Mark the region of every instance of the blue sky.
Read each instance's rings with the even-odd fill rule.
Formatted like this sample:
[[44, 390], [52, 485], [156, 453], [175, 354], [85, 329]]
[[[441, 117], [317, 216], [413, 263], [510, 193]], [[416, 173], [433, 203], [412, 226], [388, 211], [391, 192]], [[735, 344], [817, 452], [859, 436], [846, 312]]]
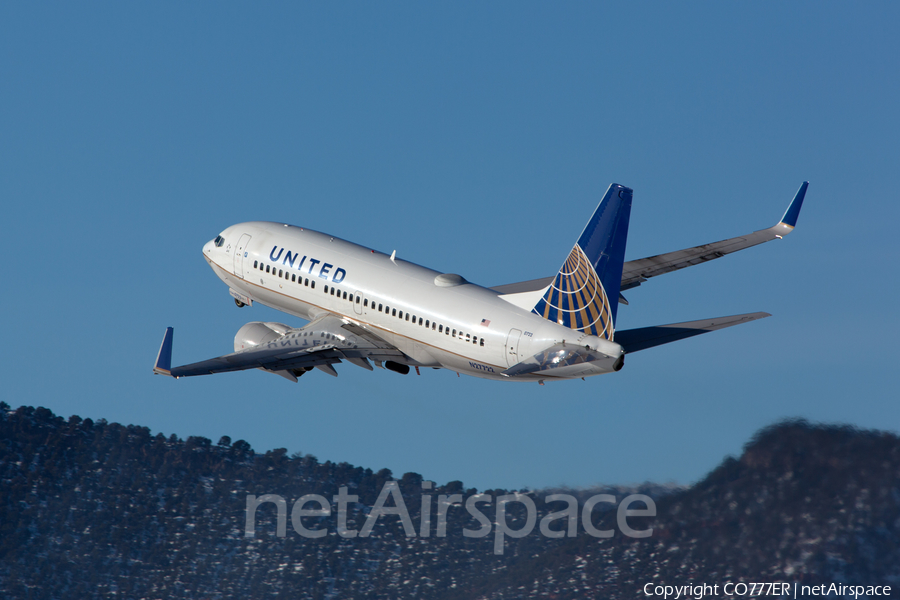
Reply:
[[[57, 413], [149, 426], [155, 433], [246, 439], [258, 452], [278, 447], [400, 474], [413, 470], [441, 483], [456, 479], [479, 489], [697, 480], [762, 427], [786, 416], [900, 431], [900, 407], [893, 370], [898, 358], [896, 235], [900, 181], [900, 5], [891, 2], [823, 3], [352, 3], [229, 3], [3, 4], [0, 8], [0, 190], [5, 237], [0, 396], [9, 403], [46, 406]], [[199, 254], [202, 245], [231, 223], [257, 219], [288, 222], [328, 232], [488, 286], [555, 274], [610, 182], [635, 189], [627, 256], [633, 259], [738, 235], [775, 224], [803, 180], [812, 182], [797, 230], [786, 239], [654, 280], [626, 293], [631, 305], [619, 308], [620, 329], [763, 310], [773, 318], [632, 355], [618, 374], [546, 386], [496, 383], [439, 371], [407, 376], [340, 365], [338, 380], [314, 371], [295, 384], [257, 371], [175, 381], [150, 374], [166, 326], [175, 326], [174, 360], [181, 365], [228, 352], [236, 329], [250, 320], [300, 321], [264, 307], [238, 310]]]

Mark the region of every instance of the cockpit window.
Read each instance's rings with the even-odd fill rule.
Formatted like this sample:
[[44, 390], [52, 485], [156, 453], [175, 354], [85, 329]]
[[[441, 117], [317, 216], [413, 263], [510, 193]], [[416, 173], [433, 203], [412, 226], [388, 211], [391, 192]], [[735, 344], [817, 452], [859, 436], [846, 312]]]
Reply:
[[213, 244], [217, 247], [221, 247], [224, 243], [224, 238], [220, 235], [218, 235], [215, 239]]

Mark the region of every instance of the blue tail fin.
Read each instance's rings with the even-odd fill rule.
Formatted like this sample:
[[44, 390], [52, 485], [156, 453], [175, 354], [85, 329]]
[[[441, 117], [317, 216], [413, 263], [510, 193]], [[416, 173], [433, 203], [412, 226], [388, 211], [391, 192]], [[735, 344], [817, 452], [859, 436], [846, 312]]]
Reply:
[[531, 312], [564, 326], [609, 340], [613, 340], [632, 199], [633, 190], [613, 183], [606, 193], [550, 287]]

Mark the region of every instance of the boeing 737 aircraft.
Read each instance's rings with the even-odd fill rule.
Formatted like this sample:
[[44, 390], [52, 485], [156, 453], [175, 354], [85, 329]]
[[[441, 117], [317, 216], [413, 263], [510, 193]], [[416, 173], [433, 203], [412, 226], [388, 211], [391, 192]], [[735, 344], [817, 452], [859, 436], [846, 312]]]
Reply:
[[615, 328], [618, 304], [628, 304], [620, 292], [639, 286], [652, 277], [698, 264], [786, 235], [794, 229], [809, 183], [804, 181], [780, 222], [769, 228], [735, 238], [637, 260], [624, 261], [633, 190], [617, 184], [611, 185], [556, 276], [490, 288], [471, 283], [457, 274], [441, 273], [348, 241], [302, 227], [270, 222], [246, 222], [229, 227], [202, 248], [203, 257], [228, 288], [238, 308], [260, 303], [310, 322], [299, 328], [272, 322], [250, 322], [240, 328], [234, 339], [234, 353], [172, 369], [173, 328], [167, 328], [153, 371], [176, 378], [258, 368], [294, 381], [314, 367], [336, 377], [335, 364], [346, 362], [372, 371], [374, 366], [405, 374], [423, 367], [444, 368], [463, 374], [507, 381], [547, 381], [582, 378], [621, 370], [627, 354], [708, 332], [770, 316], [762, 312], [620, 331]]

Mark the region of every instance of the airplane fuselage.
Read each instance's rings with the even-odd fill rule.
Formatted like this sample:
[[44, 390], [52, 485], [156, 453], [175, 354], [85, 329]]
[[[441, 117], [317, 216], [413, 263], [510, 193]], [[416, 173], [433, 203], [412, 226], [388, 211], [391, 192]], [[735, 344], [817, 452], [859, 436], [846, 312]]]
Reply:
[[622, 330], [615, 326], [622, 290], [634, 289], [652, 278], [785, 236], [794, 229], [809, 184], [804, 181], [779, 223], [771, 227], [720, 241], [630, 261], [624, 259], [634, 191], [617, 183], [611, 184], [555, 276], [486, 288], [470, 283], [457, 274], [439, 272], [326, 234], [282, 223], [248, 222], [231, 226], [203, 247], [204, 257], [241, 307], [257, 302], [311, 322], [302, 327], [259, 321], [247, 322], [235, 335], [233, 353], [179, 366], [172, 365], [174, 327], [167, 327], [152, 372], [177, 379], [258, 368], [294, 382], [314, 368], [336, 377], [334, 365], [345, 362], [369, 370], [376, 366], [404, 374], [423, 367], [444, 368], [476, 377], [499, 380], [539, 381], [581, 378], [620, 370], [627, 354], [771, 316], [763, 311]]
[[579, 378], [611, 372], [621, 367], [622, 348], [613, 342], [554, 323], [504, 299], [498, 292], [471, 283], [457, 275], [443, 273], [310, 229], [273, 222], [247, 222], [230, 227], [221, 233], [222, 244], [207, 242], [202, 253], [218, 277], [229, 287], [234, 297], [244, 303], [257, 302], [308, 321], [330, 314], [366, 329], [400, 350], [408, 366], [444, 368], [476, 377], [511, 380], [501, 372], [553, 345], [564, 343], [605, 353], [609, 359], [556, 368], [552, 374], [529, 374], [512, 379], [531, 380]]

